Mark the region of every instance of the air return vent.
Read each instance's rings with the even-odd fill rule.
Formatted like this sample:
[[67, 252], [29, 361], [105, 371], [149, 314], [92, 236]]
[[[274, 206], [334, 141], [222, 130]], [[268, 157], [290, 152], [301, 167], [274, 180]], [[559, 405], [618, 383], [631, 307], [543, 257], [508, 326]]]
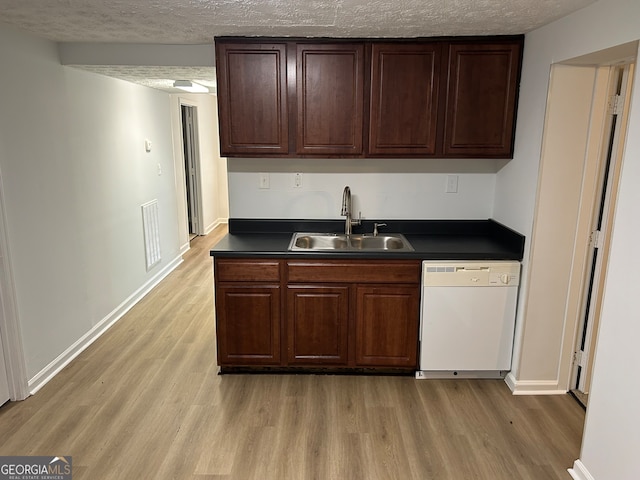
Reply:
[[146, 261], [146, 268], [148, 271], [161, 261], [160, 237], [159, 230], [158, 205], [157, 199], [146, 203], [141, 206], [142, 210], [143, 228], [144, 234]]

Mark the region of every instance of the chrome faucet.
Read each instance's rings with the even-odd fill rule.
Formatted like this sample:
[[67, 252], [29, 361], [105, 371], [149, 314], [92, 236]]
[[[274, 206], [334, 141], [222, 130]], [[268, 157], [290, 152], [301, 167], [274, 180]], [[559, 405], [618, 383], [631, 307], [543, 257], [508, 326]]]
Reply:
[[350, 186], [345, 186], [343, 191], [342, 204], [341, 215], [346, 216], [345, 225], [345, 234], [349, 236], [352, 232], [352, 225], [361, 225], [361, 220], [360, 213], [358, 219], [354, 220], [353, 221], [351, 212], [352, 206]]

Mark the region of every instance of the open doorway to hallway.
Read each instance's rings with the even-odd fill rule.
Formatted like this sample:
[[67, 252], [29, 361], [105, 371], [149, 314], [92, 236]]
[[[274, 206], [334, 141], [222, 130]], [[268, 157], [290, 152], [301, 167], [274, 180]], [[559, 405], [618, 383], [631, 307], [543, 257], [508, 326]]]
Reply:
[[197, 114], [197, 107], [183, 104], [181, 104], [182, 137], [186, 188], [187, 215], [189, 242], [198, 235], [203, 234], [202, 230], [200, 208], [201, 203], [200, 199], [199, 160]]

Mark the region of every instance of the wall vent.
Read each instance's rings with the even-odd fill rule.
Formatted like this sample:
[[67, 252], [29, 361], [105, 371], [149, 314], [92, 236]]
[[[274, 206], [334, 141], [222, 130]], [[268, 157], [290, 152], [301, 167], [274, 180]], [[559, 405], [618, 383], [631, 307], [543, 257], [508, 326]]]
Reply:
[[142, 214], [146, 261], [146, 269], [148, 271], [161, 261], [161, 257], [159, 225], [158, 206], [158, 201], [156, 199], [142, 205]]

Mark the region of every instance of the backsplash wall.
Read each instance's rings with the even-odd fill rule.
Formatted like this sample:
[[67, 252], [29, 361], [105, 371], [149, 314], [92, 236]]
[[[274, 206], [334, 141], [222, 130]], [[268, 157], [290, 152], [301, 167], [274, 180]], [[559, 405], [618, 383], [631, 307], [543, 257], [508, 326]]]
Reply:
[[[494, 172], [471, 173], [423, 172], [410, 172], [404, 173], [344, 171], [327, 173], [300, 169], [302, 183], [300, 187], [295, 186], [296, 170], [289, 168], [285, 171], [277, 171], [268, 160], [256, 171], [233, 171], [233, 160], [229, 161], [229, 201], [231, 218], [255, 218], [332, 219], [340, 218], [340, 213], [343, 188], [349, 184], [352, 195], [352, 211], [355, 218], [360, 211], [363, 219], [484, 219], [492, 217], [496, 176]], [[448, 175], [457, 175], [458, 193], [445, 193]], [[261, 171], [268, 176], [269, 188], [260, 188]]]

